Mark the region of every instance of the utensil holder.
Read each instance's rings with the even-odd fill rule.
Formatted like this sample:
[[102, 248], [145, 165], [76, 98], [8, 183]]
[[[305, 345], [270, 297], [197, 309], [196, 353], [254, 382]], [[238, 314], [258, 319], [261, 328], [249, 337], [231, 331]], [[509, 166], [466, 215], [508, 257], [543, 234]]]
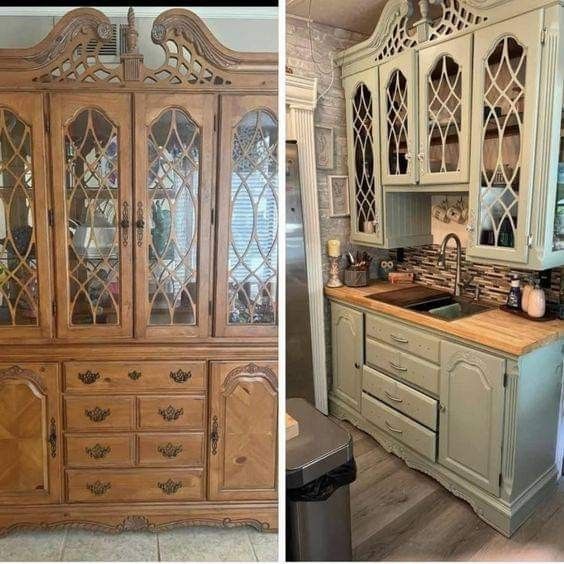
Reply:
[[344, 274], [344, 282], [346, 286], [355, 287], [362, 287], [368, 285], [368, 270], [361, 270], [345, 269]]

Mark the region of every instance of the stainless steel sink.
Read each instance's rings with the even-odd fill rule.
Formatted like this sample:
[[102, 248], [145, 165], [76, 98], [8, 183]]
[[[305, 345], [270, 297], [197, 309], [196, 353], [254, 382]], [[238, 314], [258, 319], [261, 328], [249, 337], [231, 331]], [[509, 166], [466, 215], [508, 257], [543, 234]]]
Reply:
[[495, 307], [468, 300], [463, 299], [453, 296], [436, 299], [407, 306], [407, 309], [424, 312], [436, 317], [449, 321], [458, 319], [493, 309]]

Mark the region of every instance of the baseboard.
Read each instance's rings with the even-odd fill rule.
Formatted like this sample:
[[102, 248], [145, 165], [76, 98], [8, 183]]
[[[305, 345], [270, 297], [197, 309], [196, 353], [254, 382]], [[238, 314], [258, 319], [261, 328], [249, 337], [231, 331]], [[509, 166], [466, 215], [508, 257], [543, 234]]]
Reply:
[[222, 503], [209, 503], [204, 502], [195, 504], [130, 504], [97, 506], [93, 504], [78, 504], [10, 507], [6, 506], [0, 507], [0, 537], [17, 530], [53, 530], [67, 527], [111, 533], [118, 533], [126, 531], [150, 531], [154, 532], [189, 526], [202, 526], [225, 527], [250, 526], [262, 532], [276, 532], [278, 528], [278, 506], [276, 502]]

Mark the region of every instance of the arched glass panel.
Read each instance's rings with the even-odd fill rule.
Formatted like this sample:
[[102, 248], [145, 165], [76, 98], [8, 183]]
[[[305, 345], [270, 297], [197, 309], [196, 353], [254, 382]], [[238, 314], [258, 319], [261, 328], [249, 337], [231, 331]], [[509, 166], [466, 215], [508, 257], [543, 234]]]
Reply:
[[407, 174], [409, 169], [408, 144], [408, 91], [407, 80], [404, 74], [397, 68], [391, 75], [386, 88], [386, 95], [387, 103], [386, 107], [387, 125], [388, 169], [390, 175], [400, 175]]
[[149, 308], [149, 325], [193, 325], [197, 324], [198, 262], [199, 182], [200, 176], [200, 130], [185, 112], [172, 107], [163, 113], [150, 126], [148, 141], [149, 170], [147, 181], [148, 199], [151, 211], [151, 234], [148, 252], [149, 276], [148, 294]]
[[32, 171], [31, 136], [31, 128], [8, 109], [0, 108], [0, 326], [38, 325], [38, 283], [34, 220], [34, 191]]
[[513, 37], [507, 36], [499, 41], [485, 62], [484, 72], [483, 121], [482, 135], [481, 180], [479, 200], [479, 244], [500, 247], [514, 247], [517, 227], [521, 162], [522, 153], [523, 115], [525, 100], [526, 51]]
[[275, 325], [277, 321], [278, 239], [278, 162], [277, 158], [278, 140], [277, 120], [267, 110], [255, 110], [246, 114], [236, 126], [233, 140], [229, 235], [228, 270], [228, 323], [232, 325]]
[[65, 178], [66, 210], [70, 234], [68, 242], [70, 319], [71, 325], [119, 325], [120, 280], [119, 276], [120, 251], [117, 224], [117, 213], [119, 186], [118, 156], [119, 152], [117, 127], [103, 113], [95, 109], [83, 109], [65, 128], [65, 150], [66, 172]]

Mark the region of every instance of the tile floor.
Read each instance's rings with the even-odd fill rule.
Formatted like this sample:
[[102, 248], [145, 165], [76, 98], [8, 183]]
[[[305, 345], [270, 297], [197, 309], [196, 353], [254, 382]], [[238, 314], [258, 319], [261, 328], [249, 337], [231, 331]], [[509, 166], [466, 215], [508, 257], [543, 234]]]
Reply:
[[278, 535], [270, 533], [260, 533], [249, 527], [222, 529], [207, 527], [182, 528], [160, 533], [124, 533], [117, 535], [75, 530], [71, 529], [51, 532], [17, 532], [0, 539], [0, 561], [252, 561], [267, 562], [278, 561]]

